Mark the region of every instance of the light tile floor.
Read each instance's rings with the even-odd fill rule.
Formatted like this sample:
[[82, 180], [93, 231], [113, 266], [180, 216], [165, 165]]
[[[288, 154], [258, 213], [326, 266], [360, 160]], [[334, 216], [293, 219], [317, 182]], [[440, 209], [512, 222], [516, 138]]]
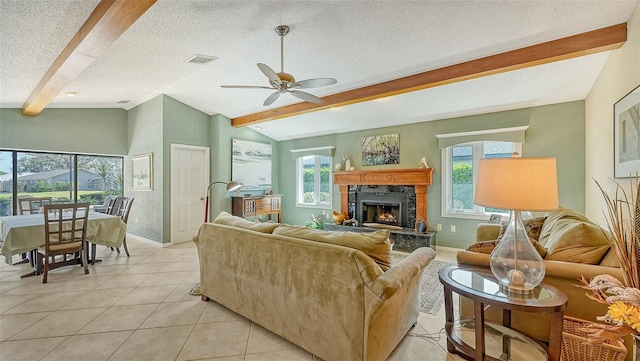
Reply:
[[[199, 297], [188, 294], [192, 286], [199, 279], [197, 250], [192, 242], [165, 248], [154, 246], [131, 237], [128, 241], [131, 258], [100, 246], [97, 255], [104, 261], [90, 267], [90, 274], [85, 275], [80, 267], [66, 267], [50, 272], [48, 284], [42, 284], [42, 276], [19, 278], [29, 270], [27, 265], [8, 266], [3, 261], [0, 267], [0, 360], [218, 360], [223, 361], [280, 360], [318, 360], [319, 358], [214, 302], [202, 302]], [[461, 359], [446, 352], [446, 338], [444, 334], [444, 306], [437, 315], [421, 313], [416, 327], [408, 333], [389, 358], [393, 360], [456, 361]], [[438, 250], [438, 260], [455, 261], [455, 253], [450, 250]]]

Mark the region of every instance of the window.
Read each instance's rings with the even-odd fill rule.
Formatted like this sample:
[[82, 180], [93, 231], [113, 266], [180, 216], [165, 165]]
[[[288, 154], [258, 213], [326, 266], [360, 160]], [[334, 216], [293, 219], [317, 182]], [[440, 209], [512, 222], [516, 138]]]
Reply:
[[10, 150], [0, 150], [0, 216], [6, 216], [14, 214], [15, 198], [27, 196], [40, 197], [53, 197], [54, 203], [77, 202], [88, 202], [94, 206], [104, 205], [106, 196], [123, 195], [123, 157], [64, 154], [60, 153], [26, 152]]
[[332, 161], [332, 157], [316, 155], [308, 155], [297, 158], [296, 176], [296, 201], [298, 206], [307, 207], [331, 208], [332, 192], [332, 181], [331, 177]]
[[491, 213], [497, 213], [508, 215], [508, 211], [477, 206], [473, 202], [478, 163], [480, 158], [496, 158], [511, 157], [513, 152], [521, 153], [521, 143], [494, 141], [477, 141], [442, 148], [443, 178], [442, 194], [443, 192], [442, 217], [475, 218], [482, 218]]

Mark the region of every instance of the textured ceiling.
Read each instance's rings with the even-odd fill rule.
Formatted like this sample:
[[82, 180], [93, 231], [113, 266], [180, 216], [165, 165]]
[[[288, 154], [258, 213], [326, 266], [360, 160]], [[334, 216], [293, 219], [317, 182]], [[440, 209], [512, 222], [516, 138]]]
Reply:
[[[298, 102], [297, 98], [284, 94], [268, 109], [261, 105], [271, 90], [222, 89], [222, 84], [269, 85], [255, 63], [263, 62], [280, 71], [280, 40], [273, 30], [276, 25], [287, 24], [292, 30], [285, 38], [285, 71], [300, 79], [331, 76], [339, 81], [336, 85], [308, 90], [312, 94], [322, 96], [625, 22], [638, 4], [638, 0], [618, 1], [206, 1], [181, 1], [159, 0], [145, 14], [52, 102], [48, 107], [71, 108], [95, 107], [129, 109], [163, 93], [209, 114], [220, 113], [231, 118]], [[609, 54], [605, 52], [597, 54], [328, 110], [262, 123], [254, 129], [276, 140], [281, 140], [366, 129], [582, 99], [586, 96]], [[0, 107], [20, 108], [51, 64], [99, 1], [41, 0], [0, 0]], [[187, 64], [184, 60], [196, 53], [218, 57], [216, 61], [203, 65]], [[63, 95], [71, 91], [80, 93], [74, 99]]]

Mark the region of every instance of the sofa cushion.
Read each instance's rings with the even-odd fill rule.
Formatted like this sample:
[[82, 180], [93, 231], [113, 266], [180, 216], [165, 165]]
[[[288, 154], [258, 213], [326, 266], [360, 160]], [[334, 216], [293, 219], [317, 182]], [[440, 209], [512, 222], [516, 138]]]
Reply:
[[567, 209], [560, 209], [549, 214], [542, 228], [541, 234], [541, 238], [545, 237], [542, 243], [547, 250], [547, 254], [544, 260], [554, 260], [571, 262], [575, 263], [598, 264], [610, 248], [608, 241], [603, 229], [588, 220], [587, 218]]
[[273, 232], [273, 234], [286, 236], [320, 242], [333, 244], [357, 249], [368, 255], [380, 266], [383, 271], [389, 270], [391, 266], [391, 245], [389, 239], [389, 230], [380, 230], [373, 232], [362, 233], [350, 232], [325, 231], [296, 226], [280, 224]]
[[[474, 252], [481, 253], [490, 254], [496, 246], [500, 240], [491, 240], [493, 241], [478, 242], [469, 246], [466, 250]], [[529, 239], [536, 250], [540, 255], [543, 259], [548, 251], [542, 246], [534, 239]]]
[[214, 219], [213, 223], [231, 226], [234, 226], [240, 228], [271, 234], [275, 228], [276, 228], [280, 225], [277, 223], [273, 223], [269, 222], [263, 223], [251, 221], [245, 219], [240, 217], [234, 216], [224, 211], [223, 211]]
[[541, 231], [544, 223], [547, 217], [538, 217], [529, 219], [523, 221], [523, 225], [525, 226], [525, 230], [529, 238], [535, 240], [539, 240]]
[[611, 267], [615, 267], [620, 268], [620, 262], [617, 257], [616, 252], [614, 249], [610, 248], [608, 252], [605, 255], [599, 264], [600, 266]]
[[557, 223], [561, 220], [572, 220], [580, 222], [590, 222], [586, 217], [581, 215], [570, 209], [560, 207], [558, 210], [547, 213], [546, 218], [542, 226], [538, 240], [542, 245], [546, 247], [547, 241]]

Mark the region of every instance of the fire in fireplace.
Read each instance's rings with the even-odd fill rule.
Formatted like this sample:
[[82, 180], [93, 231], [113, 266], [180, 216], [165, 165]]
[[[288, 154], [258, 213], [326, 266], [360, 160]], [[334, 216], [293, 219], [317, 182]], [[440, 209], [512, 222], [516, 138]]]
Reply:
[[363, 202], [363, 209], [362, 218], [363, 222], [372, 222], [393, 225], [400, 225], [400, 203], [377, 203]]

